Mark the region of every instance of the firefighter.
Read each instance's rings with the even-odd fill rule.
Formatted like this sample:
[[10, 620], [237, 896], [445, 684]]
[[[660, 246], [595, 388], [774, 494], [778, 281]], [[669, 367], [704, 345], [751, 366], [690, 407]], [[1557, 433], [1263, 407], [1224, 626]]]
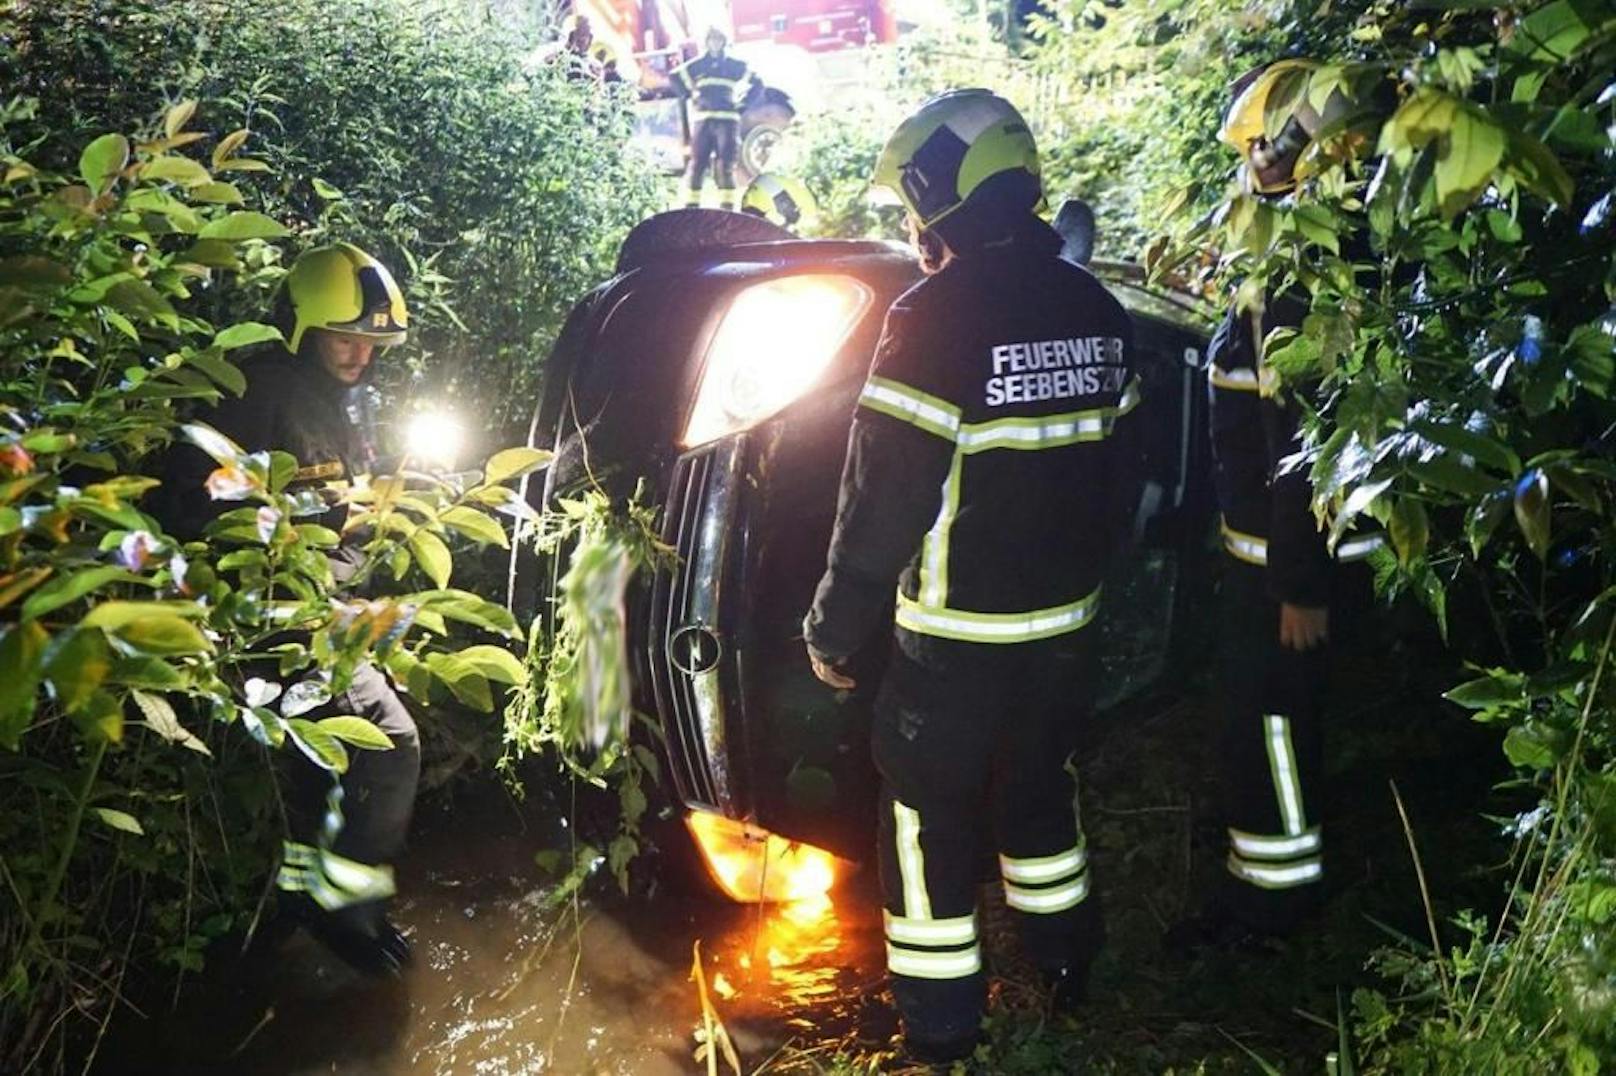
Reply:
[[704, 54], [678, 68], [671, 77], [679, 96], [691, 99], [690, 116], [693, 126], [690, 157], [682, 198], [685, 207], [698, 207], [709, 166], [714, 169], [720, 208], [737, 209], [735, 167], [739, 149], [741, 114], [749, 97], [761, 87], [757, 79], [745, 62], [727, 55], [728, 36], [716, 26], [706, 31]]
[[[351, 965], [367, 973], [397, 973], [411, 957], [408, 941], [386, 916], [386, 902], [396, 891], [389, 861], [402, 847], [414, 805], [420, 761], [419, 738], [412, 717], [381, 671], [363, 663], [326, 706], [304, 717], [354, 713], [370, 720], [392, 740], [392, 749], [351, 751], [348, 771], [339, 777], [315, 757], [292, 752], [288, 765], [288, 833], [278, 878], [282, 908]], [[282, 450], [295, 456], [298, 468], [288, 488], [319, 491], [368, 471], [369, 451], [344, 408], [350, 389], [368, 379], [375, 351], [404, 341], [408, 317], [403, 295], [385, 267], [356, 246], [340, 244], [307, 251], [290, 267], [278, 297], [275, 317], [286, 341], [244, 359], [240, 366], [248, 384], [241, 398], [227, 397], [200, 418], [250, 452]], [[158, 511], [180, 538], [196, 538], [214, 516], [234, 505], [210, 501], [204, 489], [215, 462], [197, 448], [178, 445], [166, 462]], [[327, 555], [338, 588], [355, 577], [364, 556], [351, 536]], [[347, 509], [341, 506], [310, 520], [342, 533]]]
[[812, 194], [804, 183], [794, 177], [772, 173], [764, 173], [751, 180], [741, 200], [741, 212], [761, 217], [797, 234], [813, 226], [817, 219], [817, 204]]
[[874, 181], [899, 196], [929, 276], [892, 305], [853, 420], [828, 564], [803, 626], [811, 664], [821, 681], [842, 691], [856, 688], [856, 656], [885, 632], [896, 586], [895, 645], [876, 698], [872, 750], [883, 780], [878, 847], [890, 978], [912, 1056], [934, 1062], [964, 1057], [974, 1048], [985, 998], [975, 896], [983, 856], [996, 849], [1005, 898], [1059, 1005], [1080, 1001], [1102, 929], [1078, 813], [1073, 756], [1094, 685], [1094, 645], [1102, 576], [1126, 539], [1140, 484], [1132, 410], [1139, 401], [1130, 318], [1089, 272], [1060, 259], [1061, 238], [1034, 214], [1042, 202], [1038, 154], [1027, 124], [1010, 104], [986, 90], [958, 90], [933, 98], [899, 126], [878, 158]]
[[[1322, 736], [1320, 707], [1327, 678], [1333, 607], [1349, 590], [1365, 586], [1362, 569], [1344, 570], [1339, 565], [1364, 560], [1384, 543], [1379, 533], [1351, 533], [1331, 551], [1311, 509], [1312, 491], [1306, 469], [1284, 465], [1299, 449], [1300, 393], [1308, 386], [1284, 386], [1263, 360], [1263, 339], [1275, 327], [1299, 328], [1309, 309], [1306, 295], [1288, 292], [1268, 295], [1259, 308], [1232, 307], [1208, 347], [1208, 381], [1214, 473], [1226, 562], [1220, 585], [1220, 665], [1227, 870], [1207, 907], [1173, 929], [1168, 942], [1179, 947], [1283, 934], [1320, 902], [1324, 873], [1324, 833], [1321, 823]], [[1243, 156], [1244, 185], [1259, 196], [1286, 196], [1311, 169], [1301, 156], [1321, 128], [1343, 115], [1347, 101], [1335, 93], [1320, 111], [1302, 95], [1272, 141], [1265, 134], [1264, 112], [1280, 80], [1304, 76], [1315, 65], [1288, 59], [1248, 73], [1234, 84], [1235, 96], [1218, 136]]]

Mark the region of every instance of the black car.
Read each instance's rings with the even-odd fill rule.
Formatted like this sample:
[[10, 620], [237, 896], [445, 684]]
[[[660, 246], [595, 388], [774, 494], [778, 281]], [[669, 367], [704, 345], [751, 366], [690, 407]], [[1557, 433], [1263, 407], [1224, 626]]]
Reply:
[[[552, 464], [526, 491], [536, 508], [595, 484], [618, 498], [640, 489], [659, 513], [662, 538], [677, 551], [677, 565], [637, 581], [627, 604], [636, 706], [658, 718], [666, 734], [667, 772], [717, 881], [738, 900], [793, 895], [829, 881], [819, 849], [850, 860], [868, 855], [877, 782], [866, 748], [871, 696], [889, 639], [876, 639], [861, 660], [860, 691], [841, 696], [812, 677], [800, 625], [824, 565], [850, 420], [889, 304], [921, 276], [909, 250], [885, 242], [799, 240], [759, 219], [716, 211], [686, 210], [652, 217], [629, 234], [615, 274], [576, 305], [550, 358], [530, 443], [556, 452]], [[1139, 511], [1137, 552], [1108, 585], [1102, 649], [1109, 705], [1155, 680], [1169, 664], [1187, 580], [1202, 579], [1212, 517], [1202, 375], [1209, 321], [1194, 299], [1148, 287], [1136, 266], [1093, 264], [1134, 316], [1143, 387], [1148, 485]], [[561, 565], [519, 555], [512, 568], [512, 601], [520, 613], [544, 613]]]

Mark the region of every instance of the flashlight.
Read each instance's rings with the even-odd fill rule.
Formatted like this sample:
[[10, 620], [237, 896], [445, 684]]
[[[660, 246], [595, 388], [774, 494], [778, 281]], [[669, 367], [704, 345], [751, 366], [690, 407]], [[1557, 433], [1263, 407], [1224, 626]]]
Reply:
[[421, 411], [410, 419], [405, 430], [405, 450], [408, 458], [431, 468], [447, 470], [452, 469], [463, 445], [464, 429], [451, 414], [437, 411]]

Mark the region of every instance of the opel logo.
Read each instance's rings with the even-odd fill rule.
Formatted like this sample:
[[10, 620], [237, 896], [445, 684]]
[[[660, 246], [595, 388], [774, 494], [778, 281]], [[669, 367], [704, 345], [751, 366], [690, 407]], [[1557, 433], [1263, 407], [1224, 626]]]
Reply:
[[710, 671], [716, 667], [721, 657], [721, 646], [718, 638], [714, 632], [703, 624], [687, 624], [676, 629], [670, 637], [667, 646], [669, 660], [676, 669], [689, 676], [696, 676]]

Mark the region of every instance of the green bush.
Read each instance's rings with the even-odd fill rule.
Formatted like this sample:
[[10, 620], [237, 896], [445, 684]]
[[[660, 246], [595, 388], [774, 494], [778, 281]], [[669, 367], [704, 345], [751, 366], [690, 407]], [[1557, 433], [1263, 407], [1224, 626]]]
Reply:
[[491, 448], [527, 431], [544, 357], [571, 302], [608, 274], [620, 238], [656, 201], [652, 174], [625, 146], [633, 122], [629, 90], [573, 82], [556, 66], [530, 63], [539, 28], [490, 16], [491, 8], [445, 0], [289, 0], [272, 8], [223, 0], [65, 0], [12, 6], [9, 27], [0, 14], [0, 85], [40, 99], [38, 160], [61, 167], [94, 134], [144, 125], [179, 97], [203, 101], [196, 121], [213, 129], [250, 131], [247, 149], [273, 170], [236, 176], [268, 213], [291, 224], [299, 244], [336, 239], [355, 241], [396, 269], [417, 319], [406, 351], [413, 377], [383, 376], [383, 386], [401, 407], [410, 398], [453, 407], [470, 428], [488, 433]]
[[[1355, 998], [1363, 1071], [1378, 1073], [1594, 1073], [1616, 1057], [1616, 707], [1611, 644], [1616, 635], [1616, 464], [1610, 432], [1616, 419], [1616, 227], [1611, 226], [1616, 187], [1616, 4], [1556, 0], [1495, 11], [1408, 9], [1362, 3], [1336, 7], [1326, 24], [1342, 32], [1327, 40], [1305, 4], [1282, 13], [1280, 29], [1327, 64], [1277, 87], [1270, 123], [1282, 123], [1286, 101], [1343, 92], [1354, 103], [1317, 148], [1318, 175], [1285, 200], [1259, 200], [1226, 183], [1222, 202], [1189, 231], [1193, 243], [1157, 266], [1218, 257], [1241, 304], [1259, 305], [1267, 288], [1298, 288], [1312, 299], [1300, 331], [1276, 327], [1265, 339], [1265, 359], [1289, 386], [1313, 384], [1306, 449], [1318, 515], [1336, 537], [1360, 515], [1386, 527], [1394, 550], [1377, 564], [1382, 588], [1421, 599], [1475, 670], [1445, 697], [1500, 732], [1502, 750], [1540, 800], [1504, 827], [1513, 847], [1501, 910], [1489, 917], [1461, 914], [1445, 930], [1429, 907], [1430, 947], [1404, 946], [1379, 955], [1379, 966], [1399, 982], [1394, 996], [1364, 990]], [[1479, 594], [1474, 614], [1450, 625], [1450, 594]]]
[[[297, 463], [284, 452], [246, 454], [206, 426], [185, 425], [180, 407], [244, 389], [231, 353], [256, 344], [279, 346], [279, 332], [258, 322], [213, 322], [202, 309], [261, 309], [263, 284], [277, 278], [284, 227], [223, 177], [265, 171], [228, 136], [194, 157], [207, 138], [187, 127], [196, 105], [182, 101], [135, 138], [103, 133], [84, 147], [67, 175], [43, 167], [14, 133], [38, 123], [32, 101], [16, 100], [0, 112], [0, 867], [6, 911], [0, 924], [0, 1066], [14, 1072], [44, 1056], [60, 1062], [70, 1038], [92, 1038], [119, 998], [156, 966], [195, 971], [209, 942], [256, 919], [281, 828], [270, 750], [295, 747], [341, 773], [351, 750], [388, 749], [385, 734], [353, 715], [315, 721], [302, 716], [343, 688], [359, 661], [379, 662], [418, 703], [437, 696], [491, 711], [496, 685], [522, 685], [525, 668], [503, 645], [449, 646], [449, 623], [469, 625], [500, 643], [521, 637], [507, 610], [449, 585], [454, 567], [448, 538], [504, 546], [509, 538], [493, 512], [529, 513], [505, 482], [542, 463], [543, 454], [520, 448], [496, 454], [478, 480], [454, 483], [424, 475], [398, 475], [348, 489], [349, 523], [370, 533], [356, 585], [389, 576], [401, 596], [361, 601], [335, 589], [324, 552], [340, 536], [309, 520], [329, 510], [320, 494], [286, 488]], [[209, 494], [241, 505], [222, 514], [198, 542], [179, 543], [142, 509], [152, 454], [183, 434], [216, 459]]]

